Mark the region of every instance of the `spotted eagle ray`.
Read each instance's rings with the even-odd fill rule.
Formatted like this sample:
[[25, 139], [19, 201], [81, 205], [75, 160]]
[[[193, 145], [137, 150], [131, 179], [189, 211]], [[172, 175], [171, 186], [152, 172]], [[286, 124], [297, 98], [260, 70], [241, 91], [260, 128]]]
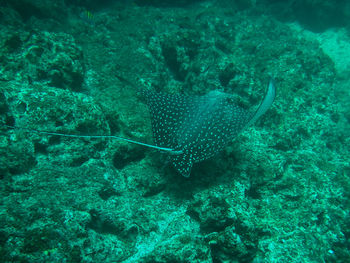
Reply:
[[233, 96], [229, 94], [214, 90], [203, 96], [190, 96], [163, 94], [149, 91], [144, 91], [148, 107], [150, 111], [152, 122], [152, 126], [155, 143], [158, 147], [171, 149], [172, 154], [170, 156], [173, 165], [180, 174], [189, 178], [193, 164], [207, 159], [215, 155], [226, 147], [237, 135], [242, 130], [246, 127], [254, 123], [259, 117], [265, 113], [272, 104], [276, 95], [274, 80], [271, 79], [265, 96], [255, 113], [245, 110], [233, 103]]
[[178, 172], [185, 177], [189, 177], [193, 164], [208, 159], [224, 149], [244, 128], [250, 126], [262, 115], [266, 112], [273, 103], [276, 94], [275, 83], [271, 78], [266, 94], [260, 105], [255, 112], [248, 111], [234, 104], [232, 95], [215, 90], [203, 96], [190, 96], [159, 93], [148, 90], [142, 92], [145, 97], [151, 116], [153, 134], [155, 145], [140, 142], [118, 136], [108, 135], [77, 135], [43, 131], [5, 125], [10, 128], [15, 128], [43, 134], [79, 138], [109, 138], [116, 139], [160, 150], [168, 153], [173, 165]]

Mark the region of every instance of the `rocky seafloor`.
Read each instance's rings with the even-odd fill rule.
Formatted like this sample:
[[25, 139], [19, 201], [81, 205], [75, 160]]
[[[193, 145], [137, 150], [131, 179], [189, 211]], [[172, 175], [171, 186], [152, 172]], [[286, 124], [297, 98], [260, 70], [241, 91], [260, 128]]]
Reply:
[[[82, 1], [15, 0], [0, 2], [0, 258], [0, 262], [182, 262], [350, 262], [350, 138], [350, 105], [349, 101], [350, 61], [347, 55], [350, 50], [350, 5], [345, 1], [271, 1], [266, 0], [208, 1]], [[271, 76], [277, 80], [277, 97], [271, 109], [253, 126], [245, 130], [219, 155], [194, 166], [189, 178], [181, 177], [167, 160], [167, 155], [141, 146], [109, 139], [78, 139], [41, 134], [33, 130], [49, 131], [71, 134], [114, 135], [152, 144], [151, 120], [140, 90], [147, 88], [162, 92], [190, 95], [201, 95], [216, 89], [232, 94], [241, 107], [253, 110], [258, 106]], [[32, 130], [12, 129], [8, 125]]]

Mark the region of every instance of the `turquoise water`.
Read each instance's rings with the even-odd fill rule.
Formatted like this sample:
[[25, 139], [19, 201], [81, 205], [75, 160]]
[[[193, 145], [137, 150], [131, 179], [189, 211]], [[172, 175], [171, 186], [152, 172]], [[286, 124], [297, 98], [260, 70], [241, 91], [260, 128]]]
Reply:
[[[128, 1], [37, 1], [0, 1], [0, 262], [271, 262], [350, 262], [350, 220], [349, 216], [350, 180], [349, 128], [350, 40], [350, 4], [346, 1], [271, 1], [266, 0]], [[253, 113], [258, 108], [271, 76], [276, 80], [277, 96], [270, 109], [252, 126], [244, 130], [222, 151], [210, 159], [194, 164], [189, 178], [182, 177], [174, 168], [168, 153], [118, 140], [104, 138], [76, 138], [44, 134], [42, 131], [75, 135], [113, 135], [153, 145], [160, 142], [153, 139], [152, 122], [142, 91], [147, 89], [164, 94], [180, 94], [187, 97], [200, 96], [216, 90], [229, 94], [229, 102]]]

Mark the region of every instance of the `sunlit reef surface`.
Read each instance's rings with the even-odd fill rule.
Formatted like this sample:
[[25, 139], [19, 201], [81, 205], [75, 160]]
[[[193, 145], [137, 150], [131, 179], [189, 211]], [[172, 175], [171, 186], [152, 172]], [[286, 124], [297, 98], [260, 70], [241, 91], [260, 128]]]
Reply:
[[[349, 216], [350, 170], [349, 160], [350, 106], [349, 92], [350, 80], [350, 4], [346, 1], [272, 1], [265, 0], [209, 1], [126, 1], [80, 1], [18, 0], [0, 2], [0, 225], [0, 257], [2, 262], [281, 262], [347, 262], [350, 257], [350, 220]], [[277, 80], [277, 97], [271, 108], [254, 126], [244, 131], [218, 156], [194, 165], [190, 178], [184, 178], [171, 166], [167, 155], [141, 146], [113, 140], [68, 138], [10, 129], [6, 125], [71, 134], [114, 135], [153, 144], [150, 117], [141, 91], [146, 88], [158, 92], [189, 95], [203, 95], [213, 90], [219, 90], [232, 95], [232, 101], [243, 109], [256, 109], [265, 93], [270, 76]]]

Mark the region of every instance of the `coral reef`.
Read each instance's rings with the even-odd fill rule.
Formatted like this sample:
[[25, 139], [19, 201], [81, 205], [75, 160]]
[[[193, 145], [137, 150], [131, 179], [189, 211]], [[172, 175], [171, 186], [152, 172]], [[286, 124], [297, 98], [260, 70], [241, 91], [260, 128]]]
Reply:
[[[285, 262], [346, 262], [349, 257], [349, 234], [350, 166], [348, 88], [346, 84], [347, 67], [339, 67], [339, 63], [313, 33], [301, 33], [311, 27], [306, 21], [299, 20], [306, 27], [299, 31], [276, 14], [277, 7], [289, 5], [292, 9], [287, 17], [288, 22], [301, 16], [293, 8], [312, 5], [313, 13], [322, 20], [327, 9], [333, 12], [327, 1], [316, 7], [316, 1], [237, 1], [235, 5], [227, 5], [227, 1], [194, 1], [190, 5], [168, 6], [169, 1], [152, 1], [152, 6], [144, 1], [103, 1], [104, 8], [95, 8], [95, 1], [41, 1], [17, 1], [8, 3], [0, 2], [0, 100], [0, 255], [2, 262]], [[196, 165], [188, 179], [181, 177], [168, 163], [167, 155], [124, 142], [102, 139], [78, 139], [44, 135], [33, 131], [40, 130], [74, 134], [112, 134], [150, 143], [152, 135], [147, 108], [139, 91], [144, 87], [163, 92], [200, 95], [216, 89], [232, 94], [234, 102], [244, 108], [257, 107], [263, 96], [270, 76], [276, 77], [278, 92], [274, 105], [255, 126], [245, 131], [217, 157]], [[81, 10], [87, 10], [93, 14], [92, 23], [81, 17]], [[334, 26], [325, 19], [315, 31]], [[33, 130], [11, 129], [5, 125], [24, 127]], [[349, 17], [344, 8], [343, 17]]]

